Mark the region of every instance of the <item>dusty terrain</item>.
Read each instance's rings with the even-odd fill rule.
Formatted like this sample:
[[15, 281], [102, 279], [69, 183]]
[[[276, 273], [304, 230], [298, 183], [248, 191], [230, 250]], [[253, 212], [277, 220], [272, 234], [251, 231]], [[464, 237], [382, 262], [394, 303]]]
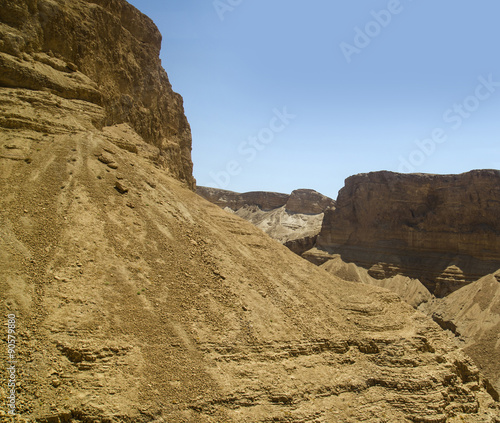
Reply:
[[[60, 100], [60, 108], [49, 109], [71, 130], [52, 134], [23, 129], [4, 130], [1, 134], [4, 156], [0, 161], [2, 252], [2, 316], [14, 311], [19, 319], [19, 409], [24, 417], [82, 421], [97, 419], [101, 421], [229, 422], [286, 421], [290, 422], [479, 421], [491, 422], [499, 412], [475, 367], [436, 324], [386, 290], [341, 280], [303, 260], [247, 222], [210, 204], [170, 177], [141, 152], [148, 149], [130, 128], [119, 127], [120, 140], [137, 146], [138, 154], [119, 148], [109, 134], [118, 132], [117, 128], [93, 129], [89, 118], [100, 113], [95, 106], [75, 116], [70, 108], [89, 105], [44, 94], [46, 107]], [[20, 90], [3, 90], [4, 94], [21, 102], [38, 94]]]
[[487, 374], [493, 387], [496, 391], [494, 395], [497, 399], [500, 391], [500, 310], [500, 273], [493, 275], [488, 275], [453, 293], [443, 299], [435, 299], [427, 304], [423, 304], [422, 310], [433, 317], [443, 328], [449, 330], [457, 336], [465, 350], [475, 361], [485, 374]]
[[494, 390], [500, 392], [500, 360], [499, 315], [500, 279], [497, 275], [500, 268], [500, 257], [498, 217], [500, 200], [499, 188], [500, 172], [493, 170], [477, 170], [458, 175], [399, 174], [384, 172], [356, 175], [347, 179], [345, 187], [340, 191], [336, 209], [326, 212], [322, 229], [314, 248], [302, 255], [340, 278], [385, 287], [398, 294], [410, 304], [431, 316], [442, 328], [455, 334], [459, 345], [463, 346], [488, 377]]
[[[436, 323], [383, 288], [342, 280], [302, 259], [246, 221], [215, 206], [194, 193], [189, 167], [190, 138], [171, 129], [186, 129], [186, 120], [180, 116], [180, 96], [166, 93], [165, 102], [147, 102], [141, 95], [152, 86], [139, 84], [129, 110], [113, 100], [115, 94], [133, 87], [118, 67], [101, 71], [110, 78], [97, 84], [91, 56], [79, 53], [96, 51], [96, 57], [126, 53], [130, 64], [145, 51], [158, 52], [159, 36], [144, 38], [138, 28], [154, 28], [149, 20], [124, 1], [4, 0], [0, 9], [2, 22], [0, 109], [0, 305], [0, 315], [16, 314], [16, 390], [17, 422], [216, 422], [500, 422], [500, 411], [489, 386], [472, 361]], [[12, 421], [6, 415], [6, 381], [0, 387], [0, 421]], [[163, 114], [162, 126], [151, 122], [157, 112]], [[162, 75], [157, 58], [149, 65]], [[149, 67], [136, 70], [147, 78]]]
[[382, 279], [377, 279], [372, 277], [367, 270], [353, 263], [347, 263], [342, 260], [340, 255], [336, 255], [321, 266], [324, 269], [343, 280], [378, 286], [388, 289], [396, 293], [409, 304], [416, 308], [423, 304], [436, 299], [423, 285], [419, 280], [410, 278], [402, 275], [396, 275], [390, 278]]

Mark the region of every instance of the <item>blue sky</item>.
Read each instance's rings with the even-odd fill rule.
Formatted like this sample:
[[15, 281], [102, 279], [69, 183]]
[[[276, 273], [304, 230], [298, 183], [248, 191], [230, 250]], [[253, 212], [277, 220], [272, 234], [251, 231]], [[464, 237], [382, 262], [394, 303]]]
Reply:
[[435, 173], [458, 173], [479, 168], [500, 168], [500, 57], [498, 53], [500, 2], [496, 0], [469, 1], [459, 0], [359, 0], [355, 1], [315, 0], [309, 2], [288, 0], [131, 0], [132, 4], [153, 19], [163, 35], [161, 58], [174, 89], [183, 96], [186, 114], [192, 127], [194, 172], [199, 185], [212, 186], [241, 192], [259, 190], [286, 192], [299, 188], [312, 188], [334, 198], [348, 176], [358, 173], [381, 170]]

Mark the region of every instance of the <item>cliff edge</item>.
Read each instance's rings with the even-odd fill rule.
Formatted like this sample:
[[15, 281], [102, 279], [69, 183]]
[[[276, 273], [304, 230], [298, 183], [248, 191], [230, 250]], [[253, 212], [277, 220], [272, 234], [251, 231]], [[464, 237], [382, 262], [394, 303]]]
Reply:
[[301, 189], [295, 190], [290, 194], [260, 191], [241, 193], [207, 187], [197, 186], [197, 193], [206, 199], [222, 208], [230, 211], [252, 223], [273, 238], [277, 240], [299, 255], [311, 249], [315, 245], [317, 237], [321, 229], [325, 210], [335, 207], [335, 201], [312, 189]]
[[[176, 178], [185, 182], [193, 189], [190, 127], [184, 114], [182, 97], [173, 91], [159, 58], [161, 43], [161, 34], [151, 20], [125, 1], [117, 0], [1, 0], [0, 5], [0, 86], [5, 93], [5, 88], [24, 89], [52, 94], [59, 98], [89, 102], [104, 108], [104, 115], [92, 119], [93, 124], [98, 127], [128, 124], [145, 140], [157, 149], [152, 154], [156, 162]], [[8, 112], [0, 115], [0, 128], [33, 127], [33, 117], [14, 112], [11, 104]]]

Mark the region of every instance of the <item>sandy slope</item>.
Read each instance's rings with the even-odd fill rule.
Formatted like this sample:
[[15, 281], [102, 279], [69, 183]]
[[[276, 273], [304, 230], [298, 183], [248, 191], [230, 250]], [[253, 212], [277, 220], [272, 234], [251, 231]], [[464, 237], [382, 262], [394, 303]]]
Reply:
[[417, 307], [423, 303], [433, 300], [434, 298], [420, 281], [415, 279], [400, 275], [396, 275], [390, 278], [382, 279], [376, 279], [369, 275], [369, 271], [352, 263], [343, 262], [339, 254], [333, 258], [320, 266], [327, 271], [343, 280], [368, 284], [385, 288], [398, 294], [401, 298], [414, 307]]
[[500, 276], [489, 275], [453, 293], [443, 299], [436, 299], [428, 304], [422, 305], [422, 310], [433, 316], [442, 326], [453, 332], [462, 342], [467, 352], [488, 376], [497, 392], [496, 397], [500, 391], [500, 285], [499, 280]]
[[263, 211], [254, 206], [244, 206], [235, 212], [235, 214], [249, 221], [275, 239], [285, 244], [287, 241], [317, 236], [321, 228], [323, 217], [323, 213], [313, 215], [297, 213], [289, 213], [284, 206], [270, 211]]
[[[210, 204], [167, 175], [148, 158], [148, 147], [126, 126], [99, 131], [91, 123], [103, 110], [84, 102], [60, 99], [47, 93], [0, 89], [0, 94], [12, 99], [19, 125], [0, 131], [0, 272], [1, 314], [16, 313], [18, 325], [18, 406], [24, 418], [53, 418], [45, 421], [182, 422], [399, 422], [497, 422], [500, 411], [483, 388], [476, 368], [454, 345], [435, 323], [384, 289], [357, 283], [345, 282], [306, 262], [247, 222]], [[46, 119], [50, 133], [33, 128], [33, 123]], [[27, 119], [34, 108], [28, 100], [37, 101], [37, 119]]]

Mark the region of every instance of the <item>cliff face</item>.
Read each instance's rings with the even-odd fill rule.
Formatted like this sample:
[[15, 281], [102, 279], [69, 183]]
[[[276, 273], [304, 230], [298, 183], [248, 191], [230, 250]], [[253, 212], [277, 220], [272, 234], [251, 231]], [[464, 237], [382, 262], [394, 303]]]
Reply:
[[345, 186], [339, 193], [336, 209], [326, 213], [322, 230], [316, 244], [319, 249], [339, 253], [348, 261], [354, 261], [370, 269], [371, 275], [382, 279], [399, 273], [421, 280], [435, 295], [442, 296], [482, 276], [497, 270], [500, 265], [500, 170], [479, 170], [457, 175], [398, 174], [389, 172], [378, 172], [353, 176], [347, 179]]
[[256, 206], [264, 211], [268, 211], [283, 207], [290, 213], [308, 214], [320, 214], [325, 212], [329, 208], [335, 208], [335, 201], [311, 189], [301, 189], [295, 190], [290, 194], [286, 194], [271, 192], [259, 191], [243, 193], [238, 193], [230, 191], [207, 187], [198, 186], [197, 193], [206, 199], [222, 208], [229, 208], [235, 212], [245, 206]]
[[[1, 0], [0, 5], [0, 87], [20, 88], [46, 92], [65, 99], [81, 100], [105, 107], [105, 115], [92, 123], [99, 127], [127, 123], [145, 140], [157, 148], [155, 161], [169, 171], [174, 177], [185, 182], [193, 189], [190, 127], [184, 114], [182, 97], [173, 92], [166, 73], [161, 66], [159, 55], [161, 44], [161, 35], [151, 20], [125, 1], [119, 0]], [[26, 125], [23, 119], [11, 114], [0, 121], [3, 127]]]
[[321, 228], [325, 210], [335, 207], [335, 201], [313, 190], [307, 189], [294, 190], [290, 195], [271, 192], [259, 192], [237, 193], [225, 190], [203, 187], [197, 187], [198, 194], [220, 207], [229, 209], [239, 216], [252, 223], [299, 255], [314, 247], [318, 234]]

